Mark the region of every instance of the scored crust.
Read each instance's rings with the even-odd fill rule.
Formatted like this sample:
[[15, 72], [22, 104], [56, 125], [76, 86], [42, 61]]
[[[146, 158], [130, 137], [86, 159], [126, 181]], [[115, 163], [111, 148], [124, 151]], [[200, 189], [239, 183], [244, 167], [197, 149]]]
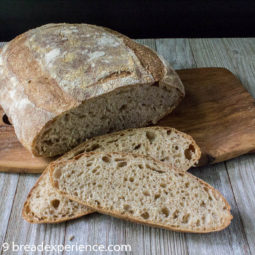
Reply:
[[[159, 224], [152, 221], [147, 220], [145, 222], [136, 217], [132, 217], [125, 215], [120, 214], [118, 211], [110, 210], [104, 208], [100, 205], [99, 207], [93, 206], [78, 198], [60, 190], [58, 186], [54, 181], [53, 174], [55, 165], [65, 165], [65, 161], [60, 162], [56, 162], [50, 165], [50, 179], [53, 186], [59, 193], [68, 198], [84, 205], [100, 213], [110, 215], [119, 218], [131, 221], [137, 223], [143, 224], [155, 227], [159, 227], [174, 231], [190, 233], [205, 233], [214, 232], [222, 230], [228, 226], [233, 218], [230, 212], [231, 208], [226, 199], [222, 196], [220, 192], [207, 183], [195, 176], [187, 172], [185, 173], [195, 179], [202, 184], [212, 191], [214, 195], [221, 197], [223, 201], [228, 212], [228, 216], [225, 220], [224, 224], [219, 227], [215, 229], [214, 228], [203, 230], [196, 230], [192, 231], [188, 229], [179, 229], [174, 227], [170, 227], [163, 224]], [[73, 162], [82, 156], [84, 157], [88, 157], [91, 155], [98, 155], [101, 153], [93, 152], [85, 153], [79, 155], [68, 161], [69, 162]], [[120, 155], [124, 157], [129, 154], [125, 153], [119, 153], [113, 152], [107, 154], [115, 154]], [[139, 157], [147, 159], [149, 157], [144, 155], [139, 155]], [[157, 163], [161, 164], [163, 163], [155, 159], [150, 158]], [[181, 171], [174, 169], [174, 171], [183, 173]]]

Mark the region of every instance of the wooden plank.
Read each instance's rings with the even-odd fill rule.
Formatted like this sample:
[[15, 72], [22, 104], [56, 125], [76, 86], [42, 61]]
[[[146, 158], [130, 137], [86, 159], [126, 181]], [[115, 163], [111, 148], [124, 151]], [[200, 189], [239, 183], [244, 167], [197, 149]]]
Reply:
[[171, 65], [174, 69], [180, 69], [195, 68], [196, 64], [194, 58], [193, 58], [191, 49], [189, 43], [189, 41], [185, 39], [157, 39], [156, 42], [157, 52], [165, 58]]
[[190, 172], [196, 176], [207, 182], [221, 192], [226, 199], [230, 204], [232, 209], [231, 212], [234, 217], [232, 221], [230, 226], [226, 229], [222, 231], [206, 235], [202, 235], [186, 234], [186, 240], [188, 248], [189, 254], [194, 255], [198, 254], [198, 250], [200, 254], [209, 255], [228, 254], [251, 254], [244, 229], [242, 223], [239, 212], [228, 176], [224, 162], [212, 166], [193, 169]]
[[225, 47], [226, 52], [231, 60], [231, 64], [236, 72], [237, 72], [239, 77], [243, 84], [246, 88], [253, 96], [255, 99], [255, 88], [254, 84], [255, 78], [255, 38], [237, 38], [235, 39], [231, 38], [227, 38], [223, 40], [223, 44]]
[[255, 207], [254, 197], [255, 191], [255, 176], [254, 171], [255, 161], [255, 157], [250, 155], [240, 157], [227, 162], [226, 163], [229, 176], [233, 188], [233, 192], [235, 196], [235, 200], [238, 206], [241, 216], [241, 218], [250, 248], [251, 252], [255, 250], [255, 222], [253, 218], [254, 217]]
[[13, 206], [13, 201], [16, 193], [17, 185], [19, 179], [19, 175], [14, 174], [0, 173], [0, 195], [1, 199], [0, 208], [0, 255], [2, 250], [2, 245], [1, 245], [4, 241], [9, 221], [11, 213]]

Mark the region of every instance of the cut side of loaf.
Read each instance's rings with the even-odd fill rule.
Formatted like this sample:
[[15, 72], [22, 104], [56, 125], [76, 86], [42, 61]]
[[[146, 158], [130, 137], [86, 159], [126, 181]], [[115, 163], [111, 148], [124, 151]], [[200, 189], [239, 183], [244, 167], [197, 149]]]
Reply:
[[50, 123], [38, 136], [35, 150], [38, 155], [51, 156], [63, 154], [67, 149], [76, 146], [86, 139], [96, 136], [109, 133], [120, 130], [131, 128], [136, 128], [143, 127], [149, 124], [155, 124], [168, 113], [170, 113], [179, 100], [180, 96], [179, 92], [175, 89], [168, 91], [165, 88], [157, 86], [140, 85], [126, 88], [118, 89], [111, 93], [86, 101], [78, 107], [68, 111]]
[[[193, 139], [188, 135], [169, 127], [148, 127], [146, 128], [132, 129], [92, 138], [62, 156], [58, 161], [71, 159], [80, 153], [93, 151], [98, 152], [112, 152], [116, 151], [125, 152], [130, 152], [144, 155], [148, 155], [169, 164], [178, 169], [185, 171], [196, 164], [200, 157], [200, 150]], [[76, 218], [93, 212], [84, 206], [72, 201], [55, 191], [50, 182], [49, 175], [49, 168], [48, 166], [30, 192], [24, 205], [23, 212], [23, 218], [29, 222], [34, 223], [53, 223], [60, 222]]]
[[99, 212], [136, 222], [177, 231], [200, 233], [212, 232], [221, 230], [228, 226], [232, 218], [229, 205], [221, 194], [209, 185], [201, 180], [186, 172], [179, 171], [164, 163], [147, 156], [119, 153], [104, 153], [85, 153], [77, 156], [71, 160], [58, 162], [51, 165], [51, 181], [54, 187], [62, 194], [69, 198], [85, 205]]

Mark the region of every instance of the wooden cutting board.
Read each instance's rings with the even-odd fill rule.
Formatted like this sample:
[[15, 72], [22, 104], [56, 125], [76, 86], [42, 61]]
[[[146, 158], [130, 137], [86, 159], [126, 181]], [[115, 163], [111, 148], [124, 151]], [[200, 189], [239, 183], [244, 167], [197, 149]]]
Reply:
[[[255, 101], [251, 96], [244, 88], [238, 79], [229, 71], [223, 68], [199, 68], [197, 69], [187, 69], [177, 71], [183, 81], [186, 91], [185, 99], [181, 103], [174, 111], [174, 112], [160, 121], [159, 125], [174, 127], [191, 135], [196, 140], [202, 151], [202, 156], [200, 161], [200, 165], [210, 164], [223, 161], [255, 150]], [[2, 116], [0, 123], [0, 171], [11, 172], [41, 173], [51, 160], [49, 159], [33, 157], [18, 141], [15, 135], [13, 127], [8, 123], [8, 119], [1, 108], [0, 111], [0, 116]]]

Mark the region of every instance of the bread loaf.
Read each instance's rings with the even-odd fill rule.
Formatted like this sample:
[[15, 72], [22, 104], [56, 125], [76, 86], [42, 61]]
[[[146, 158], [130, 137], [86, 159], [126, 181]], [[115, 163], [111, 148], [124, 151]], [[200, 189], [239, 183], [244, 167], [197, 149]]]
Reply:
[[[197, 162], [200, 157], [200, 150], [192, 138], [188, 135], [168, 127], [146, 127], [148, 128], [133, 129], [116, 132], [111, 134], [92, 138], [62, 156], [58, 161], [71, 159], [80, 153], [92, 151], [101, 152], [99, 151], [111, 152], [115, 151], [128, 152], [150, 156], [158, 159], [174, 167], [183, 171], [187, 170]], [[68, 199], [55, 191], [50, 182], [49, 173], [49, 166], [41, 176], [30, 192], [24, 205], [23, 212], [23, 218], [32, 223], [54, 223], [68, 220], [82, 216], [92, 212], [86, 207]]]
[[221, 230], [228, 226], [232, 218], [229, 205], [221, 194], [209, 185], [201, 180], [186, 172], [176, 170], [164, 163], [147, 156], [119, 153], [95, 153], [91, 152], [78, 155], [71, 160], [58, 162], [51, 165], [50, 175], [53, 186], [62, 194], [69, 198], [85, 205], [99, 212], [136, 222], [177, 231], [200, 233], [206, 233]]
[[49, 157], [62, 154], [79, 144], [86, 139], [98, 135], [129, 128], [146, 126], [151, 123], [155, 123], [164, 116], [172, 111], [184, 96], [184, 88], [178, 76], [165, 60], [150, 49], [133, 41], [127, 37], [109, 29], [87, 24], [49, 24], [38, 28], [30, 30], [14, 39], [5, 45], [0, 54], [0, 103], [13, 124], [16, 134], [21, 143], [36, 156], [44, 156]]

